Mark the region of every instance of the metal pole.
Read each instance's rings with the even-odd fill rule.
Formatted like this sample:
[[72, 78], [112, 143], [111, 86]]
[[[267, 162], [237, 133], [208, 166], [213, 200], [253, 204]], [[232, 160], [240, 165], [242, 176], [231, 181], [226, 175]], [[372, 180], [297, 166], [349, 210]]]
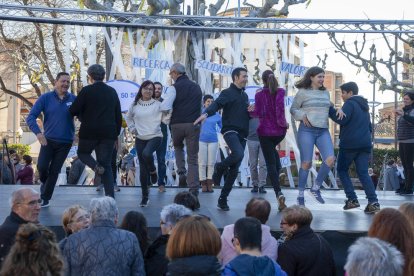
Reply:
[[241, 17], [241, 9], [240, 4], [241, 6], [240, 0], [238, 0], [238, 17]]
[[375, 144], [375, 106], [376, 94], [375, 96], [376, 88], [376, 78], [374, 75], [373, 86], [373, 96], [372, 113], [372, 139], [373, 147]]
[[[396, 151], [398, 147], [397, 136], [397, 116], [395, 113], [394, 118], [394, 145]], [[398, 73], [397, 57], [398, 51], [398, 40], [396, 35], [395, 38], [395, 77], [397, 77]], [[395, 93], [394, 102], [395, 100], [394, 106], [395, 110], [398, 109], [398, 104], [397, 99], [398, 101], [397, 95], [398, 97], [397, 93]]]

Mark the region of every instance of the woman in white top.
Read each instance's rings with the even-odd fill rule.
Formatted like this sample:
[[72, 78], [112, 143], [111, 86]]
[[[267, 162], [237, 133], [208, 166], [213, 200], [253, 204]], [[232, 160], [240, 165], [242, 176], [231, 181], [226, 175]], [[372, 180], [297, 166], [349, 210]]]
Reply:
[[318, 175], [312, 187], [309, 191], [311, 196], [319, 203], [323, 204], [325, 202], [320, 193], [320, 187], [323, 182], [329, 173], [335, 161], [333, 145], [329, 131], [328, 119], [330, 103], [330, 97], [329, 93], [323, 85], [325, 73], [323, 69], [319, 67], [310, 67], [301, 80], [294, 85], [299, 89], [293, 101], [290, 111], [296, 120], [301, 122], [299, 128], [297, 138], [297, 143], [300, 151], [301, 165], [299, 172], [299, 181], [298, 185], [299, 193], [297, 200], [299, 205], [305, 205], [304, 196], [304, 192], [310, 168], [312, 164], [313, 151], [315, 144], [324, 160], [319, 170]]
[[135, 145], [138, 157], [140, 170], [140, 178], [142, 193], [142, 198], [140, 206], [144, 207], [148, 205], [149, 201], [148, 197], [149, 193], [149, 187], [151, 183], [155, 184], [157, 181], [157, 172], [154, 163], [153, 154], [161, 144], [162, 138], [163, 136], [160, 125], [162, 120], [162, 112], [160, 109], [161, 102], [155, 100], [154, 95], [155, 88], [153, 82], [147, 80], [142, 83], [133, 103], [130, 107], [126, 116], [126, 120], [129, 130], [136, 136]]

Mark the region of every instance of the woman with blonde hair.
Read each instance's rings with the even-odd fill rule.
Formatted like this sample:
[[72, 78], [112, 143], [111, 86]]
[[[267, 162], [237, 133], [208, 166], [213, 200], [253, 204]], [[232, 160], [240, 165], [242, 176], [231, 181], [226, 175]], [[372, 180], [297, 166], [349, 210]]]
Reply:
[[62, 252], [66, 244], [67, 239], [70, 235], [88, 227], [90, 223], [90, 217], [89, 213], [83, 206], [77, 205], [72, 205], [65, 210], [62, 216], [62, 225], [66, 235], [64, 239], [59, 242], [59, 247]]
[[413, 233], [414, 231], [414, 203], [412, 202], [406, 202], [402, 204], [401, 204], [398, 210], [406, 217], [410, 224], [412, 228]]
[[0, 272], [1, 276], [29, 275], [38, 276], [53, 276], [61, 275], [63, 268], [63, 262], [60, 255], [55, 235], [52, 231], [41, 225], [37, 225], [32, 223], [28, 223], [20, 226], [20, 227], [16, 235], [16, 239], [15, 243], [11, 249], [3, 264], [2, 270]]
[[221, 240], [220, 235], [215, 226], [211, 223], [207, 217], [197, 215], [184, 218], [178, 222], [172, 231], [166, 249], [166, 254], [170, 261], [167, 275], [173, 276], [196, 275], [200, 276], [205, 275], [221, 275], [221, 266], [217, 257], [221, 248]]

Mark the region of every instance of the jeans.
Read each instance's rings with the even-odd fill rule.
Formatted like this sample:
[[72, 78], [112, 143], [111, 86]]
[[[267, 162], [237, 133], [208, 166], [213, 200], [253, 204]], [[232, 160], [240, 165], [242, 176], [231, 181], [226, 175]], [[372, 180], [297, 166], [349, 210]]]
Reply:
[[199, 141], [199, 152], [198, 157], [199, 169], [199, 173], [200, 181], [203, 181], [207, 179], [212, 179], [212, 177], [214, 170], [214, 164], [216, 163], [216, 159], [218, 147], [218, 142], [214, 142], [208, 143]]
[[149, 193], [149, 186], [151, 185], [150, 178], [150, 173], [156, 171], [156, 168], [154, 164], [153, 154], [160, 145], [162, 138], [160, 137], [156, 137], [148, 140], [143, 140], [136, 138], [135, 145], [139, 162], [140, 172], [140, 180], [142, 192], [142, 197], [148, 197]]
[[167, 129], [167, 125], [161, 123], [161, 127], [163, 135], [163, 137], [160, 145], [157, 149], [156, 152], [158, 168], [158, 186], [165, 186], [166, 172], [166, 163], [165, 159], [166, 155], [168, 135]]
[[[182, 175], [187, 173], [187, 182], [191, 191], [198, 191], [199, 187], [198, 162], [199, 141], [200, 131], [200, 125], [193, 125], [193, 123], [179, 123], [171, 125], [171, 130], [173, 143], [175, 152], [175, 156], [177, 168], [178, 175]], [[186, 143], [188, 174], [185, 167], [184, 148], [184, 139]]]
[[244, 156], [244, 152], [246, 144], [246, 139], [239, 134], [235, 131], [229, 131], [223, 134], [224, 139], [231, 152], [223, 161], [216, 165], [228, 169], [228, 173], [225, 179], [224, 186], [222, 189], [220, 197], [226, 198], [232, 190], [232, 187], [238, 175], [239, 168]]
[[[308, 127], [301, 123], [299, 127], [298, 134], [298, 139], [297, 143], [299, 147], [300, 152], [301, 162], [310, 162], [312, 161], [314, 146], [316, 145], [324, 161], [329, 157], [334, 157], [334, 150], [331, 138], [328, 129], [324, 128]], [[330, 171], [330, 167], [324, 162], [323, 162], [315, 182], [320, 185], [326, 178]], [[309, 169], [303, 169], [301, 165], [299, 172], [299, 182], [298, 186], [299, 190], [304, 190], [305, 188], [309, 172]]]
[[337, 165], [337, 170], [338, 174], [343, 186], [346, 196], [349, 200], [358, 199], [356, 194], [348, 172], [350, 166], [354, 161], [357, 174], [366, 194], [369, 203], [378, 202], [377, 196], [375, 190], [374, 185], [371, 178], [368, 173], [368, 164], [370, 156], [370, 152], [358, 150], [346, 150], [340, 148], [339, 151]]
[[252, 185], [253, 186], [264, 187], [266, 184], [267, 173], [268, 174], [264, 157], [262, 149], [259, 141], [247, 140], [247, 144], [249, 153], [249, 161], [250, 177]]
[[[105, 194], [107, 196], [114, 197], [114, 187], [112, 170], [111, 165], [111, 161], [114, 148], [115, 140], [107, 139], [99, 140], [79, 139], [78, 155], [79, 159], [85, 164], [94, 170], [98, 164], [104, 168], [104, 173], [102, 176], [102, 182], [104, 186]], [[91, 152], [95, 150], [96, 156], [96, 160], [91, 156]]]
[[40, 180], [42, 184], [40, 188], [41, 194], [41, 198], [45, 200], [50, 200], [52, 196], [58, 177], [64, 162], [69, 152], [72, 145], [71, 143], [62, 143], [54, 141], [47, 139], [47, 145], [41, 147], [38, 159], [37, 169], [38, 169]]
[[414, 157], [414, 143], [399, 143], [399, 153], [402, 164], [404, 168], [405, 181], [405, 185], [404, 190], [409, 192], [413, 191], [414, 173], [413, 161]]
[[279, 172], [281, 168], [280, 159], [276, 147], [280, 142], [284, 139], [285, 135], [281, 136], [259, 136], [260, 143], [266, 163], [267, 171], [276, 195], [281, 192], [279, 180]]

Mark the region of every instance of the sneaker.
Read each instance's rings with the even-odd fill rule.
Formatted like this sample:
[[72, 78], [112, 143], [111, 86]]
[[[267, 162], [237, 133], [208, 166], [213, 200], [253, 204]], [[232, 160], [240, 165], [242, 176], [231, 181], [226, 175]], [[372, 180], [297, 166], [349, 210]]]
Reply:
[[42, 199], [41, 206], [41, 208], [48, 207], [50, 206], [49, 200]]
[[143, 197], [140, 204], [140, 207], [147, 207], [149, 203], [149, 199], [147, 197]]
[[261, 186], [260, 188], [259, 186], [259, 193], [263, 194], [267, 193], [267, 192], [264, 187], [265, 186]]
[[156, 184], [158, 180], [158, 176], [156, 171], [155, 171], [151, 173], [150, 174], [150, 180], [152, 184]]
[[185, 174], [181, 174], [180, 176], [179, 174], [179, 187], [182, 188], [188, 187], [187, 186], [187, 178]]
[[285, 203], [285, 197], [280, 191], [277, 196], [278, 206], [278, 208], [279, 212], [286, 208], [287, 207]]
[[160, 193], [162, 193], [166, 192], [165, 187], [164, 185], [160, 185], [159, 188], [158, 187]]
[[[103, 190], [103, 184], [100, 184], [96, 187], [96, 191], [99, 192]], [[96, 180], [96, 177], [95, 178]]]
[[225, 167], [224, 169], [219, 163], [216, 163], [214, 166], [214, 170], [212, 178], [215, 186], [220, 186], [221, 180], [225, 171]]
[[227, 198], [223, 197], [220, 197], [218, 200], [217, 208], [223, 211], [229, 211], [230, 209], [228, 205], [227, 204]]
[[310, 194], [318, 203], [323, 204], [325, 203], [324, 199], [322, 198], [321, 193], [319, 189], [317, 190], [310, 189], [309, 192]]
[[253, 186], [252, 190], [251, 188], [251, 193], [258, 193], [258, 188], [259, 190], [258, 186]]
[[301, 206], [305, 206], [305, 202], [304, 197], [298, 197], [297, 200], [297, 204]]
[[345, 206], [342, 208], [345, 210], [347, 210], [360, 207], [360, 205], [357, 199], [347, 199], [349, 200], [345, 200]]
[[380, 211], [380, 204], [378, 202], [374, 202], [372, 203], [368, 203], [368, 204], [365, 209], [364, 212], [367, 214], [373, 214], [379, 211]]

